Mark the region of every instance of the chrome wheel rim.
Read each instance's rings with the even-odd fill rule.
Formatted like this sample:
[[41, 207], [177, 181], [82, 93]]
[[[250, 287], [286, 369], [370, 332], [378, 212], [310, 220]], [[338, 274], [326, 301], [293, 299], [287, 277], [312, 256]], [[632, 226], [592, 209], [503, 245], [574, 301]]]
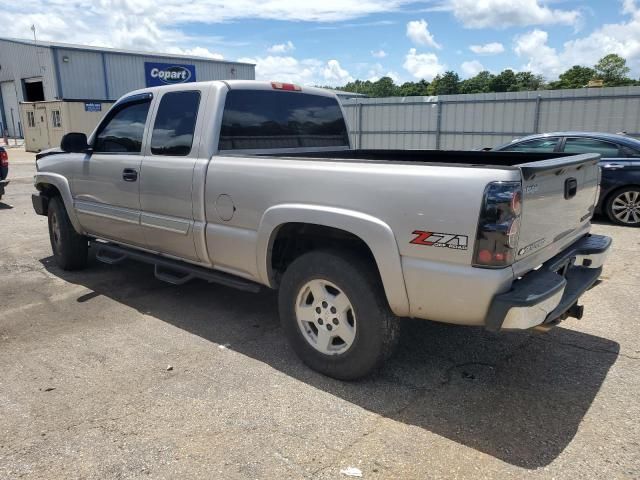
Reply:
[[326, 355], [338, 355], [346, 352], [353, 344], [356, 334], [356, 318], [354, 309], [347, 295], [336, 285], [326, 280], [314, 279], [305, 284], [301, 289], [296, 300], [295, 312], [300, 331], [307, 342], [316, 350]]
[[614, 217], [621, 222], [627, 224], [635, 224], [640, 223], [640, 192], [634, 191], [627, 191], [621, 193], [614, 198], [612, 202], [611, 207]]

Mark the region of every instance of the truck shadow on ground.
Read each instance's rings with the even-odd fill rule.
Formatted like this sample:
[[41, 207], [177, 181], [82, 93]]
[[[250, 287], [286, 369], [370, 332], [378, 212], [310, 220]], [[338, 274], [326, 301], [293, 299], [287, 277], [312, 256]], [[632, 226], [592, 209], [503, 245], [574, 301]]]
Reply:
[[[406, 321], [398, 353], [376, 377], [358, 382], [340, 382], [315, 373], [302, 365], [281, 335], [277, 311], [277, 295], [271, 291], [254, 294], [197, 281], [181, 286], [166, 285], [152, 277], [152, 267], [131, 262], [111, 267], [92, 261], [89, 269], [81, 272], [64, 272], [57, 268], [51, 257], [41, 261], [49, 272], [71, 283], [83, 286], [93, 291], [78, 298], [77, 302], [89, 302], [97, 296], [105, 296], [139, 311], [266, 364], [290, 376], [382, 416], [424, 429], [517, 466], [529, 469], [541, 468], [552, 462], [572, 440], [618, 354], [620, 345], [612, 341], [559, 327], [547, 334], [514, 333], [492, 334], [481, 329], [451, 326], [422, 321]], [[212, 352], [220, 350], [212, 344]]]

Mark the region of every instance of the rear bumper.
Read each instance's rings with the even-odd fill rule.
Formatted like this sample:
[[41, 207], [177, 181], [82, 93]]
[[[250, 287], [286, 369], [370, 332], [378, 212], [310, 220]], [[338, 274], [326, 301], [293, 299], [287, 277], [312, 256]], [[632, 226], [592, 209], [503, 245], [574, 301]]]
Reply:
[[526, 329], [545, 324], [553, 324], [568, 316], [576, 316], [581, 314], [581, 308], [573, 308], [582, 294], [594, 285], [600, 275], [611, 245], [611, 239], [605, 236], [595, 235], [587, 235], [573, 244], [545, 263], [537, 270], [532, 271], [513, 283], [511, 290], [505, 293], [497, 295], [492, 300], [485, 323], [487, 329], [493, 331], [504, 329]]
[[8, 180], [0, 180], [0, 196], [4, 195], [5, 191], [5, 187], [11, 182]]

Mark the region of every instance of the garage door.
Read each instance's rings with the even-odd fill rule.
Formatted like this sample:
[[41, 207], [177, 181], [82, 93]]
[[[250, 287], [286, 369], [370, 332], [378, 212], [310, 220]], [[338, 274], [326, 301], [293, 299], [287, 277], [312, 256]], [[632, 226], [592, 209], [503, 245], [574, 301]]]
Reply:
[[4, 106], [5, 119], [7, 124], [6, 127], [8, 130], [10, 138], [11, 137], [21, 136], [21, 129], [19, 125], [20, 120], [16, 90], [13, 81], [0, 83], [0, 89]]

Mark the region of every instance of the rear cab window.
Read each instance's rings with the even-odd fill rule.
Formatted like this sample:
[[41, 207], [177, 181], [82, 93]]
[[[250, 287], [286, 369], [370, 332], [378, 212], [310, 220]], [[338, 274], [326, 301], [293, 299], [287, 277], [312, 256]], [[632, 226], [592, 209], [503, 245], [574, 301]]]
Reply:
[[335, 98], [304, 93], [262, 90], [230, 90], [226, 96], [219, 142], [219, 150], [283, 149], [290, 148], [349, 147], [349, 142], [347, 128], [340, 106]]

